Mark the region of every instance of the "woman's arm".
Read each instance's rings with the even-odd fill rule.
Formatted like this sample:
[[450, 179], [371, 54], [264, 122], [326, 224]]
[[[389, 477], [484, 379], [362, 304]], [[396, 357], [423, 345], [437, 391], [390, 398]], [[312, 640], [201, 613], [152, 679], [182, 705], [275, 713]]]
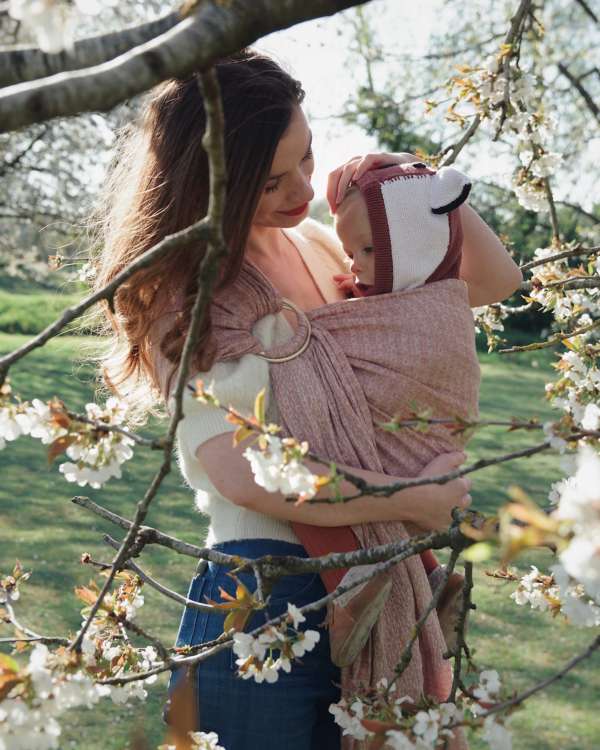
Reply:
[[[467, 508], [471, 501], [469, 493], [471, 482], [468, 478], [456, 479], [444, 485], [425, 485], [406, 489], [388, 498], [365, 496], [346, 503], [330, 504], [302, 504], [298, 506], [285, 501], [285, 496], [277, 492], [271, 494], [256, 484], [248, 461], [242, 455], [246, 445], [242, 443], [234, 449], [230, 432], [213, 437], [197, 447], [196, 455], [209, 479], [217, 491], [236, 505], [282, 520], [321, 526], [343, 526], [375, 521], [410, 521], [426, 529], [444, 529], [450, 524], [452, 507]], [[463, 453], [450, 453], [436, 458], [427, 466], [422, 475], [440, 476], [456, 468], [466, 459]], [[376, 472], [339, 466], [373, 485], [388, 485], [397, 478]], [[314, 474], [323, 474], [327, 469], [321, 464], [307, 460], [306, 465]], [[342, 480], [341, 491], [343, 495], [352, 495], [357, 491], [350, 481]], [[331, 497], [331, 489], [325, 488], [318, 493], [317, 498]]]
[[[479, 216], [474, 209], [467, 205], [460, 207], [463, 230], [463, 253], [459, 276], [468, 284], [470, 306], [476, 307], [502, 301], [511, 295], [519, 286], [522, 280], [522, 273], [494, 232]], [[390, 154], [376, 153], [360, 157], [355, 157], [330, 173], [328, 180], [327, 198], [333, 214], [351, 180], [356, 180], [372, 167], [384, 164], [398, 164], [419, 161], [414, 155], [407, 153]]]
[[463, 231], [463, 243], [460, 276], [468, 285], [470, 306], [476, 307], [504, 300], [516, 291], [523, 279], [522, 273], [497, 236], [470, 205], [464, 205], [460, 208]]

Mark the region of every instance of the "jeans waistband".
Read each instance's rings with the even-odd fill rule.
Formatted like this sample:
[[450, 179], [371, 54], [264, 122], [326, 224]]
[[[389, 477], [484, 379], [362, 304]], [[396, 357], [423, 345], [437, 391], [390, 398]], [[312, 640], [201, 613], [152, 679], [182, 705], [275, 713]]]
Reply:
[[227, 554], [233, 554], [254, 559], [268, 554], [273, 555], [286, 555], [307, 558], [308, 554], [302, 545], [282, 540], [253, 538], [242, 540], [231, 540], [214, 544], [211, 549]]

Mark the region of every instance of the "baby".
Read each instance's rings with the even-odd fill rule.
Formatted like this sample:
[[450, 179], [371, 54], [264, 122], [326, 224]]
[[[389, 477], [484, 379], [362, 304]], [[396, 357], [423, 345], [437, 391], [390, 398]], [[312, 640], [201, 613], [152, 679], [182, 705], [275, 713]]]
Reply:
[[468, 197], [472, 185], [467, 177], [454, 168], [444, 167], [435, 173], [420, 162], [372, 170], [350, 186], [337, 210], [335, 217], [335, 229], [351, 262], [351, 275], [335, 275], [334, 279], [340, 288], [352, 292], [354, 296], [368, 296], [411, 289], [431, 282], [458, 277], [461, 258], [462, 232], [459, 214], [456, 210]]
[[[404, 291], [437, 281], [458, 277], [461, 258], [462, 232], [458, 207], [467, 199], [471, 186], [469, 179], [457, 170], [446, 166], [435, 173], [420, 162], [371, 170], [349, 187], [335, 215], [335, 229], [351, 262], [351, 274], [334, 275], [334, 282], [350, 296], [361, 297]], [[352, 663], [362, 648], [385, 602], [391, 586], [390, 574], [378, 574], [365, 585], [339, 598], [330, 609], [329, 617], [332, 660], [341, 667]], [[350, 527], [306, 527], [294, 524], [294, 529], [310, 556], [315, 556], [333, 552], [349, 552], [361, 548]], [[454, 636], [453, 629], [463, 581], [462, 576], [453, 573], [438, 601], [438, 617], [449, 647]], [[429, 549], [420, 556], [434, 590], [442, 569]], [[331, 570], [322, 575], [327, 591], [332, 592], [347, 574], [346, 584], [352, 577], [353, 571]]]

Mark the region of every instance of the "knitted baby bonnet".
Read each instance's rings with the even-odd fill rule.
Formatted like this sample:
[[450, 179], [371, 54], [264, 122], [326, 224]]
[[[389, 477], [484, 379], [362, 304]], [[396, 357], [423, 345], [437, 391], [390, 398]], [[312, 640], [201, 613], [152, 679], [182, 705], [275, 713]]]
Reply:
[[450, 278], [457, 278], [461, 259], [462, 229], [458, 207], [467, 199], [472, 184], [464, 174], [451, 167], [443, 167], [436, 172], [417, 162], [374, 169], [364, 174], [356, 183], [366, 202], [372, 232], [375, 257], [375, 285], [362, 289], [365, 296], [415, 288], [429, 282]]

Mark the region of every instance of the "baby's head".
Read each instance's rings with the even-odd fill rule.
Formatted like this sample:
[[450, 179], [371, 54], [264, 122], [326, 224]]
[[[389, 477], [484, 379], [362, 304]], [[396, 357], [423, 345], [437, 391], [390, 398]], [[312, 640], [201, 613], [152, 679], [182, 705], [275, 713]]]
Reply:
[[351, 272], [366, 295], [377, 294], [414, 288], [429, 282], [450, 278], [457, 278], [461, 258], [462, 230], [458, 208], [467, 198], [471, 185], [469, 179], [455, 168], [443, 167], [436, 173], [420, 162], [370, 170], [348, 189], [335, 215], [335, 228], [346, 253], [352, 260]]

